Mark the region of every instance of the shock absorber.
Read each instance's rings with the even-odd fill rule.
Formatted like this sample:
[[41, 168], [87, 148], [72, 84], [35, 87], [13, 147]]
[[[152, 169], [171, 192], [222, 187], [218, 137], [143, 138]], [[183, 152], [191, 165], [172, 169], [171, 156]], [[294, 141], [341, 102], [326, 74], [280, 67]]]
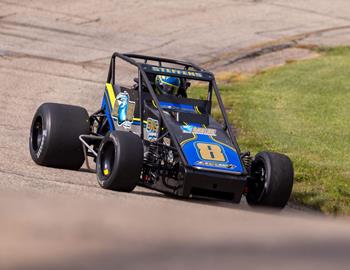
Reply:
[[158, 156], [157, 152], [158, 148], [156, 145], [150, 144], [150, 145], [147, 152], [145, 153], [144, 162], [148, 164], [153, 164], [157, 162]]
[[251, 157], [250, 152], [246, 152], [242, 153], [241, 157], [243, 164], [246, 169], [248, 173], [249, 174], [250, 174], [253, 160], [252, 155]]
[[152, 183], [156, 182], [158, 178], [157, 164], [158, 158], [159, 160], [158, 153], [158, 148], [156, 145], [150, 144], [144, 156], [144, 163], [147, 165], [143, 170], [142, 180], [147, 183]]

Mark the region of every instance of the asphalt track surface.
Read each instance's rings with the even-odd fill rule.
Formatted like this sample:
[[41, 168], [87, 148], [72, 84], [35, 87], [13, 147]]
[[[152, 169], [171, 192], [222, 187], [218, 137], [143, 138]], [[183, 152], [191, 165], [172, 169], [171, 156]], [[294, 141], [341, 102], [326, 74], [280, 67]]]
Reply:
[[[0, 222], [0, 269], [218, 269], [349, 269], [350, 257], [350, 223], [348, 219], [324, 217], [313, 212], [291, 206], [280, 212], [250, 209], [245, 203], [238, 205], [200, 200], [191, 201], [168, 198], [159, 193], [140, 188], [129, 194], [113, 192], [99, 188], [94, 174], [83, 169], [77, 172], [41, 167], [32, 162], [28, 149], [29, 129], [34, 112], [40, 104], [46, 101], [82, 105], [92, 112], [99, 108], [106, 77], [109, 58], [113, 51], [141, 53], [190, 60], [218, 71], [235, 69], [238, 64], [249, 70], [261, 65], [277, 64], [289, 57], [301, 58], [309, 54], [296, 45], [315, 44], [334, 45], [350, 43], [350, 2], [346, 0], [274, 1], [154, 1], [88, 1], [0, 0]], [[253, 51], [261, 52], [260, 60], [250, 56]], [[249, 62], [236, 61], [242, 54]]]

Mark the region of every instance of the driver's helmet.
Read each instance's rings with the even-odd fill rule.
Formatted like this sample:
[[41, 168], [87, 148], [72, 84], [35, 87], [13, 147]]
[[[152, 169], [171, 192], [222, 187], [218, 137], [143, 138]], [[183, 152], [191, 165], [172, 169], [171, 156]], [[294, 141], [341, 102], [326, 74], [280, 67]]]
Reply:
[[178, 77], [174, 77], [161, 75], [157, 75], [155, 79], [156, 88], [161, 94], [174, 95], [176, 94], [180, 86], [181, 82], [179, 78]]

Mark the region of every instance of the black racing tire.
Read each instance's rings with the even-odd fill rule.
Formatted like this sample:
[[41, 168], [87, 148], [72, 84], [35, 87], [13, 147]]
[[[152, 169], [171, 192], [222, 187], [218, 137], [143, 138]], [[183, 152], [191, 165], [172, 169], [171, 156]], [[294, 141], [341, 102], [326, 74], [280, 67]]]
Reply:
[[294, 174], [293, 165], [290, 159], [285, 155], [272, 152], [261, 152], [256, 155], [252, 165], [251, 174], [248, 180], [248, 191], [246, 198], [249, 205], [256, 206], [264, 206], [278, 208], [284, 208], [286, 205], [290, 197], [293, 185]]
[[81, 167], [84, 162], [84, 156], [82, 144], [79, 140], [79, 136], [82, 134], [89, 134], [90, 132], [89, 116], [86, 110], [82, 107], [55, 103], [43, 103], [37, 110], [33, 118], [30, 132], [29, 145], [30, 154], [34, 162], [40, 165], [51, 167], [66, 169], [77, 170]]
[[130, 192], [134, 189], [139, 182], [143, 163], [143, 146], [141, 138], [131, 132], [121, 131], [112, 131], [105, 136], [100, 145], [96, 162], [96, 172], [99, 185], [103, 188], [117, 191]]

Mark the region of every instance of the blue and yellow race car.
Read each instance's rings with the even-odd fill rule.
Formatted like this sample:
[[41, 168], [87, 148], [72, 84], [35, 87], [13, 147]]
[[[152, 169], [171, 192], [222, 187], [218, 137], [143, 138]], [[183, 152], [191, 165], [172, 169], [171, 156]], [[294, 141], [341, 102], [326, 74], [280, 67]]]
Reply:
[[[244, 194], [249, 204], [283, 208], [288, 202], [293, 184], [293, 168], [291, 160], [285, 155], [272, 152], [260, 152], [253, 158], [249, 152], [241, 152], [231, 127], [213, 74], [205, 69], [188, 62], [142, 55], [114, 53], [111, 58], [107, 80], [103, 94], [101, 109], [89, 116], [85, 108], [65, 104], [45, 103], [38, 108], [34, 116], [30, 133], [29, 146], [32, 159], [39, 165], [76, 170], [80, 169], [84, 162], [90, 167], [91, 158], [96, 164], [97, 180], [101, 187], [118, 191], [130, 192], [138, 185], [169, 194], [185, 197], [202, 197], [239, 203]], [[137, 68], [137, 76], [133, 87], [125, 87], [116, 82], [116, 58]], [[187, 91], [193, 81], [199, 82], [207, 88], [205, 96], [200, 98], [190, 98]], [[217, 105], [221, 113], [219, 117], [213, 117], [213, 99], [217, 99]]]

